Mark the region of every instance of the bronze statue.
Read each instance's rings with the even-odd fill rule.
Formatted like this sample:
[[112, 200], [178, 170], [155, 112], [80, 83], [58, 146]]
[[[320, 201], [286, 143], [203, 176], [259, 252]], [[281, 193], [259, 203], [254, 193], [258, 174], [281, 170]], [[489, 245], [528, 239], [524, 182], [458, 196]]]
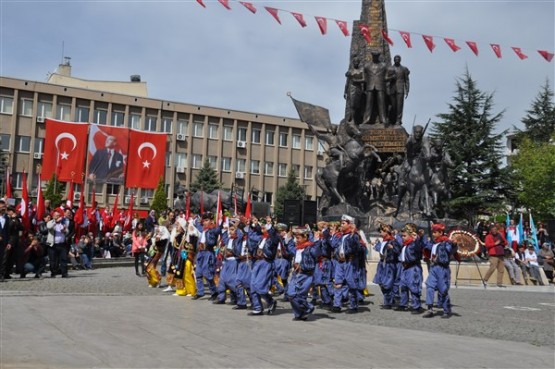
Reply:
[[386, 107], [385, 102], [385, 96], [386, 90], [385, 77], [387, 69], [387, 65], [380, 60], [381, 53], [378, 51], [372, 51], [372, 60], [364, 65], [366, 101], [366, 108], [363, 120], [363, 124], [370, 124], [374, 123], [376, 114], [380, 124], [385, 124], [387, 123], [385, 111]]
[[364, 84], [365, 80], [364, 69], [360, 64], [360, 60], [358, 57], [354, 57], [352, 61], [352, 66], [346, 73], [346, 82], [344, 96], [348, 104], [346, 120], [350, 121], [354, 121], [357, 125], [362, 123], [363, 116], [362, 109], [364, 102]]
[[388, 86], [388, 93], [391, 106], [390, 123], [400, 125], [402, 124], [403, 109], [404, 105], [404, 100], [408, 97], [410, 85], [409, 78], [410, 70], [401, 64], [401, 57], [397, 54], [394, 58], [394, 64], [390, 67], [388, 69], [386, 77], [386, 81]]

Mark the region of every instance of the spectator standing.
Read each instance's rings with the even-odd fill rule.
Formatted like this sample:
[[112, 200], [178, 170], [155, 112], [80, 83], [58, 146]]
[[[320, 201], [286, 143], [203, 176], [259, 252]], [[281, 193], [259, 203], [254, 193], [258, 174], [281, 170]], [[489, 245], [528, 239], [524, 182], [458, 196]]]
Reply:
[[68, 277], [67, 269], [68, 251], [66, 247], [66, 234], [68, 233], [68, 229], [65, 220], [61, 215], [59, 211], [54, 211], [52, 219], [48, 222], [47, 227], [49, 233], [48, 238], [50, 267], [52, 279], [58, 274], [61, 274], [63, 279]]
[[[145, 276], [144, 261], [145, 263], [145, 254], [147, 245], [147, 241], [149, 238], [149, 234], [146, 232], [145, 227], [143, 222], [139, 222], [132, 235], [132, 254], [135, 259], [135, 270], [137, 276]], [[139, 262], [141, 268], [141, 272], [139, 275]]]
[[497, 287], [506, 287], [501, 283], [503, 282], [504, 266], [504, 248], [507, 244], [505, 237], [500, 233], [496, 225], [493, 225], [485, 239], [485, 245], [489, 256], [490, 266], [484, 277], [484, 283], [486, 284], [491, 276], [496, 269], [497, 271]]

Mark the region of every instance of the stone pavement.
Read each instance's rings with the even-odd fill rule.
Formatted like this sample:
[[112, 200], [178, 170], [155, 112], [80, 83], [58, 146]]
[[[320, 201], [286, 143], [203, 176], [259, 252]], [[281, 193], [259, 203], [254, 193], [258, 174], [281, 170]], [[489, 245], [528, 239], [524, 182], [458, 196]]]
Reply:
[[[524, 287], [512, 297], [513, 288], [487, 291], [474, 287], [452, 289], [458, 315], [449, 320], [437, 319], [428, 320], [409, 314], [378, 310], [380, 295], [376, 286], [371, 286], [375, 305], [368, 305], [363, 312], [353, 316], [342, 314], [334, 315], [319, 309], [308, 322], [293, 322], [289, 304], [280, 301], [275, 316], [250, 317], [243, 311], [233, 311], [229, 305], [213, 305], [203, 299], [198, 301], [163, 294], [160, 289], [147, 288], [145, 279], [134, 276], [131, 268], [112, 268], [72, 273], [68, 279], [12, 280], [0, 285], [0, 368], [282, 368], [425, 368], [438, 367], [461, 368], [553, 368], [555, 364], [553, 334], [555, 307], [553, 287]], [[514, 311], [514, 320], [507, 319], [494, 322], [500, 331], [516, 325], [522, 336], [515, 336], [513, 340], [488, 338], [504, 332], [487, 332], [487, 321], [495, 318], [499, 311], [489, 316], [487, 311], [501, 308], [509, 302], [521, 305], [532, 304], [543, 307], [527, 311]], [[479, 314], [487, 320], [478, 323], [475, 332], [464, 331], [476, 318], [471, 312], [483, 304], [485, 310]], [[539, 337], [542, 325], [541, 319], [546, 319], [544, 336]], [[506, 320], [507, 327], [498, 325]]]

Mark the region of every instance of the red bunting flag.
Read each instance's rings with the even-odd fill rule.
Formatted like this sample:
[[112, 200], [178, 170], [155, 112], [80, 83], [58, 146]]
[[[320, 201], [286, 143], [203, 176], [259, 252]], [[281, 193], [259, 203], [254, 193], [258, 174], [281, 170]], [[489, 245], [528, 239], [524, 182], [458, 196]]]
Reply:
[[461, 49], [458, 45], [457, 46], [454, 39], [446, 38], [444, 38], [444, 39], [447, 44], [452, 50], [454, 52], [456, 52]]
[[278, 15], [278, 9], [270, 7], [265, 7], [265, 8], [274, 18], [281, 26], [281, 22], [280, 19]]
[[231, 9], [229, 5], [229, 0], [218, 0], [226, 9], [231, 10]]
[[477, 57], [478, 55], [478, 50], [477, 43], [472, 41], [466, 41], [466, 42], [469, 47], [473, 52]]
[[167, 133], [158, 133], [130, 130], [129, 137], [128, 166], [127, 166], [126, 187], [137, 187], [149, 189], [155, 189], [164, 173], [165, 169], [166, 147]]
[[393, 46], [394, 44], [393, 40], [392, 40], [384, 29], [382, 29], [382, 35], [384, 39], [385, 40], [386, 40], [389, 45]]
[[412, 48], [411, 40], [409, 32], [399, 31], [402, 38], [406, 44], [408, 48]]
[[350, 35], [347, 25], [347, 22], [339, 20], [336, 20], [336, 24], [337, 24], [341, 31], [346, 37]]
[[251, 218], [252, 214], [252, 208], [250, 196], [250, 191], [247, 196], [247, 203], [245, 211], [245, 216], [247, 219], [247, 220]]
[[197, 0], [197, 4], [198, 3], [205, 8], [206, 8], [206, 6], [203, 2], [203, 0]]
[[426, 45], [430, 51], [431, 52], [433, 52], [433, 50], [435, 47], [434, 41], [433, 40], [433, 36], [425, 35], [422, 36]]
[[255, 14], [257, 10], [252, 3], [248, 2], [245, 2], [239, 1], [240, 5], [241, 4], [250, 11], [254, 14]]
[[500, 45], [496, 44], [490, 44], [494, 52], [497, 57], [498, 58], [502, 58], [501, 50]]
[[315, 18], [317, 22], [322, 35], [325, 35], [327, 32], [327, 19], [323, 17], [315, 16]]
[[304, 19], [304, 16], [300, 13], [291, 12], [291, 13], [293, 16], [303, 28], [307, 26], [307, 24]]
[[69, 192], [67, 196], [66, 203], [66, 208], [70, 209], [73, 207], [74, 189], [74, 184], [72, 180], [70, 183]]
[[528, 56], [523, 53], [521, 49], [522, 48], [516, 47], [512, 47], [512, 48], [517, 55], [521, 60], [528, 58]]
[[367, 43], [371, 43], [372, 40], [371, 39], [370, 31], [368, 26], [364, 24], [359, 24], [359, 28], [362, 35], [367, 42]]
[[554, 54], [549, 52], [545, 50], [538, 50], [538, 52], [546, 61], [551, 62], [554, 56]]

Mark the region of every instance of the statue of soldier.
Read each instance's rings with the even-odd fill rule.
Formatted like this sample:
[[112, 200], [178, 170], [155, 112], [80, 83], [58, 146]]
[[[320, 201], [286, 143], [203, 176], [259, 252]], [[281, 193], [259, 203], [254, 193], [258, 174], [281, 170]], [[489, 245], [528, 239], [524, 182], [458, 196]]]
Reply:
[[364, 84], [365, 80], [364, 75], [364, 69], [360, 64], [360, 60], [358, 57], [354, 57], [352, 61], [352, 66], [346, 73], [346, 82], [344, 96], [348, 103], [347, 115], [346, 120], [350, 121], [354, 121], [357, 125], [362, 123], [362, 116], [361, 111], [364, 101]]
[[385, 97], [386, 89], [385, 78], [387, 67], [380, 59], [381, 53], [378, 51], [372, 51], [372, 60], [364, 65], [366, 101], [366, 109], [363, 120], [363, 124], [370, 124], [374, 122], [370, 120], [376, 115], [376, 112], [379, 119], [379, 123], [383, 124], [387, 123], [385, 111]]
[[391, 124], [402, 125], [402, 120], [404, 103], [404, 99], [408, 97], [410, 85], [409, 78], [410, 70], [401, 64], [401, 57], [397, 54], [394, 58], [394, 64], [390, 67], [388, 69], [386, 76], [386, 81], [388, 85], [388, 93], [393, 115], [389, 115], [392, 119]]

